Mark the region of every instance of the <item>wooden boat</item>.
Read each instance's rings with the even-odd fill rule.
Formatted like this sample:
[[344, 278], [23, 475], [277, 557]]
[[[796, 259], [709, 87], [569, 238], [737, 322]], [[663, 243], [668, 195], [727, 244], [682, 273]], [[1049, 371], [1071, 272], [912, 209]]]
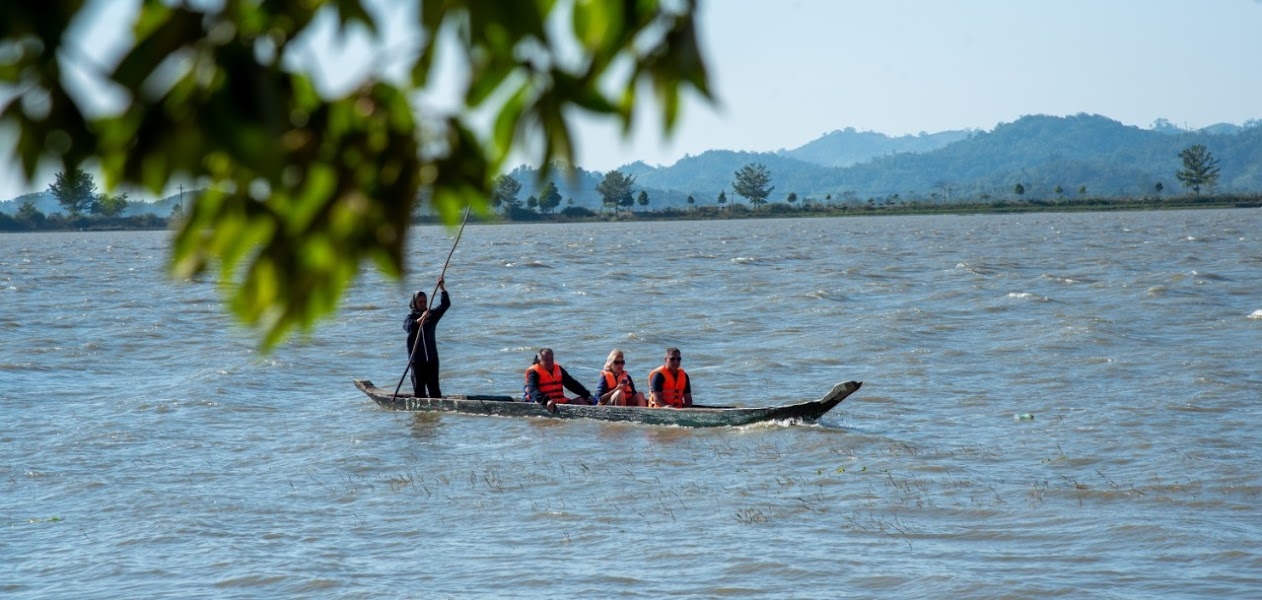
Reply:
[[861, 382], [850, 381], [836, 384], [827, 395], [817, 400], [772, 407], [746, 407], [695, 405], [689, 408], [676, 409], [564, 404], [556, 406], [556, 412], [551, 412], [539, 404], [523, 401], [518, 397], [499, 395], [451, 395], [440, 398], [418, 398], [402, 391], [396, 397], [391, 391], [378, 388], [369, 380], [354, 380], [355, 385], [382, 407], [394, 410], [422, 412], [453, 412], [473, 415], [581, 419], [688, 427], [707, 427], [738, 426], [771, 421], [800, 422], [814, 422], [861, 387]]

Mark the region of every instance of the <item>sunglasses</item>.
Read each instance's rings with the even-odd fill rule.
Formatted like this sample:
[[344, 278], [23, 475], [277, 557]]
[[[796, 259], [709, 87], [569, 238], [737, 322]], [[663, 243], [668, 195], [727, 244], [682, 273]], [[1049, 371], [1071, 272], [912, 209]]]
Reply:
[[667, 360], [672, 361], [681, 361], [681, 357], [667, 357]]
[[614, 363], [612, 364], [625, 364], [625, 361], [623, 360], [616, 360], [612, 362]]

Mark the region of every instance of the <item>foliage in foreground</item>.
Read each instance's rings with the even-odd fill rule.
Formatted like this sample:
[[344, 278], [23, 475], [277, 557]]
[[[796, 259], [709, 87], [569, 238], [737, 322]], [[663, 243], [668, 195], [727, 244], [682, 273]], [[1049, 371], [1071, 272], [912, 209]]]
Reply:
[[[110, 187], [130, 183], [158, 193], [174, 178], [197, 181], [207, 191], [196, 199], [176, 238], [171, 270], [181, 278], [218, 265], [231, 310], [248, 324], [263, 329], [263, 347], [271, 348], [295, 328], [307, 329], [334, 309], [363, 262], [371, 260], [388, 276], [402, 275], [406, 227], [416, 202], [428, 202], [452, 224], [466, 205], [484, 211], [493, 180], [511, 151], [520, 150], [538, 164], [574, 163], [569, 121], [578, 113], [609, 116], [629, 130], [641, 85], [653, 90], [666, 132], [676, 124], [682, 91], [692, 90], [709, 99], [707, 76], [696, 41], [693, 1], [575, 0], [570, 11], [551, 1], [456, 0], [420, 3], [414, 15], [399, 2], [385, 15], [372, 15], [361, 1], [287, 3], [228, 0], [212, 3], [143, 2], [131, 23], [131, 40], [118, 63], [97, 68], [70, 36], [72, 20], [83, 18], [81, 2], [0, 2], [0, 124], [17, 130], [15, 151], [29, 180], [43, 161], [58, 162], [68, 170], [96, 161]], [[410, 75], [402, 81], [367, 80], [351, 91], [330, 97], [320, 94], [304, 62], [303, 40], [331, 18], [340, 37], [363, 31], [381, 48], [385, 18], [411, 18], [421, 47], [404, 58]], [[440, 50], [460, 57], [466, 70], [457, 107], [450, 113], [428, 113], [414, 108], [415, 94], [437, 86]], [[63, 82], [76, 69], [126, 97], [123, 109], [99, 116], [84, 108]]]

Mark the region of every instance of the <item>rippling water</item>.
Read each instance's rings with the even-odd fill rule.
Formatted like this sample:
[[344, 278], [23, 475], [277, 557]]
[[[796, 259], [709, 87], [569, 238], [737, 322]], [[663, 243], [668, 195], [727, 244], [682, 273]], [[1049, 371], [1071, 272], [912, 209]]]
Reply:
[[454, 305], [439, 327], [445, 391], [514, 394], [535, 347], [551, 345], [568, 370], [593, 386], [605, 353], [622, 347], [640, 386], [666, 346], [681, 346], [698, 401], [759, 405], [820, 396], [839, 380], [862, 379], [866, 386], [817, 425], [688, 430], [619, 424], [392, 413], [380, 410], [349, 384], [357, 376], [394, 386], [407, 357], [400, 325], [411, 290], [431, 289], [452, 242], [451, 231], [430, 227], [413, 230], [410, 281], [400, 286], [366, 272], [334, 320], [267, 356], [223, 314], [214, 282], [169, 283], [163, 276], [167, 233], [0, 234], [0, 595], [11, 598], [167, 597], [198, 598], [664, 597], [1249, 597], [1262, 588], [1258, 348], [1262, 346], [1262, 211], [1229, 211], [550, 225], [468, 226], [447, 274]]

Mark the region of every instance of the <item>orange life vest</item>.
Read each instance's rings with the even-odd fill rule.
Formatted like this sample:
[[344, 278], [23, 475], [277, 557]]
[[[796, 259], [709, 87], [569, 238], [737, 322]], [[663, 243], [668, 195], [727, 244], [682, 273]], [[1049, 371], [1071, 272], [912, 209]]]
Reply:
[[564, 395], [562, 380], [563, 378], [560, 364], [554, 363], [551, 374], [543, 368], [541, 364], [534, 364], [526, 370], [526, 378], [528, 382], [530, 372], [533, 371], [538, 374], [538, 389], [551, 399], [559, 403], [565, 403], [566, 399]]
[[664, 378], [662, 392], [661, 396], [658, 400], [659, 403], [665, 403], [675, 407], [682, 407], [684, 403], [684, 394], [685, 390], [688, 386], [688, 377], [686, 373], [682, 368], [677, 370], [676, 376], [672, 374], [664, 365], [653, 370], [649, 375], [650, 387], [652, 384], [653, 376], [658, 373], [662, 374]]
[[[625, 397], [628, 398], [634, 393], [632, 385], [630, 383], [623, 385], [618, 382], [615, 375], [610, 370], [604, 370], [602, 373], [604, 377], [607, 391], [613, 391], [616, 389], [621, 389]], [[627, 375], [625, 380], [630, 381], [629, 375]]]

